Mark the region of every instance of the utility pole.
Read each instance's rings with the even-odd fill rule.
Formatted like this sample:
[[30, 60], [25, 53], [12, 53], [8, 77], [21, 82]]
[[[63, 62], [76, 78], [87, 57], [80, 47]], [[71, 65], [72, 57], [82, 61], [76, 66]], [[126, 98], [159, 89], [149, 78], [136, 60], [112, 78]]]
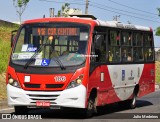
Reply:
[[54, 8], [50, 8], [49, 10], [50, 12], [50, 16], [51, 18], [54, 17]]
[[88, 14], [88, 10], [89, 0], [86, 0], [86, 5], [85, 12], [86, 16]]
[[118, 20], [120, 17], [120, 15], [115, 15], [117, 16], [113, 16], [113, 20], [115, 21], [119, 21]]

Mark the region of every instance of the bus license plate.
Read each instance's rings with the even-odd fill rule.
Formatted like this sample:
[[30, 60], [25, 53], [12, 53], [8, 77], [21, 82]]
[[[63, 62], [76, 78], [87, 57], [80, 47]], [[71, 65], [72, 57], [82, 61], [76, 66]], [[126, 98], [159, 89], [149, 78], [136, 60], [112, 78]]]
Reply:
[[51, 106], [50, 105], [50, 102], [48, 101], [36, 101], [36, 106], [47, 107]]

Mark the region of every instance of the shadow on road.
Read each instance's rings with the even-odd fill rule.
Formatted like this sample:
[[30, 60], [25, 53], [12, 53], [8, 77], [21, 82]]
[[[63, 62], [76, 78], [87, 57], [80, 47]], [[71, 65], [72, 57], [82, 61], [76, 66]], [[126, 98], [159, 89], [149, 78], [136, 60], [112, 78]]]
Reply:
[[[28, 114], [33, 115], [41, 115], [43, 119], [85, 119], [85, 117], [80, 110], [72, 109], [64, 109], [60, 110], [44, 109], [32, 109], [34, 110], [30, 110]], [[115, 115], [113, 114], [119, 112], [123, 113], [123, 111], [127, 110], [131, 110], [128, 107], [119, 105], [118, 103], [113, 103], [115, 104], [110, 104], [102, 107], [98, 107], [98, 114], [97, 114], [92, 118], [100, 118], [98, 117], [106, 115], [109, 116], [110, 114]], [[152, 103], [144, 100], [137, 100], [137, 108], [139, 108], [147, 106], [153, 105]]]

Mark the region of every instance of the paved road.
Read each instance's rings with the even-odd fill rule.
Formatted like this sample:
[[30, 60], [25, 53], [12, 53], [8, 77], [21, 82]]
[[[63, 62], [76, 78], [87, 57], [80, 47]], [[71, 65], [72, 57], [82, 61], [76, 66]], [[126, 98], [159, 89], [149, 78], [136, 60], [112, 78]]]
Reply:
[[[91, 120], [94, 122], [102, 121], [100, 122], [102, 122], [109, 118], [109, 119], [113, 119], [118, 120], [122, 118], [132, 117], [132, 116], [136, 115], [140, 115], [141, 116], [142, 114], [147, 116], [148, 115], [152, 115], [156, 116], [158, 112], [159, 113], [158, 116], [160, 120], [160, 90], [159, 90], [155, 92], [138, 99], [137, 102], [137, 108], [135, 109], [130, 109], [123, 107], [119, 106], [118, 104], [114, 104], [106, 106], [102, 108], [100, 108], [100, 113], [97, 115], [89, 119], [85, 120], [89, 122], [91, 122]], [[52, 121], [50, 120], [58, 121], [58, 122], [62, 120], [64, 122], [71, 122], [75, 120], [75, 119], [79, 121], [84, 121], [84, 119], [81, 114], [74, 110], [65, 111], [42, 109], [36, 110], [38, 109], [29, 111], [29, 114], [34, 114], [42, 115], [42, 120], [46, 119], [46, 121]], [[14, 114], [14, 109], [12, 108], [8, 108], [4, 109], [2, 109], [1, 108], [0, 113], [9, 113]], [[155, 119], [151, 121], [153, 122], [156, 121], [160, 121], [156, 119]], [[135, 120], [138, 121], [138, 119]], [[34, 119], [33, 121], [35, 121]], [[133, 114], [134, 112], [134, 115]]]

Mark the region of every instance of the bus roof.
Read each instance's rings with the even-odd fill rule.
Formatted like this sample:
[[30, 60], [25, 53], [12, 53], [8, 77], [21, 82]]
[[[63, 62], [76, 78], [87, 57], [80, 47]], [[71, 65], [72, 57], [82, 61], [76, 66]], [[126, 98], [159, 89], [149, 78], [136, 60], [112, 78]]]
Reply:
[[78, 21], [78, 23], [87, 24], [91, 24], [96, 25], [97, 23], [91, 19], [84, 18], [70, 17], [55, 17], [51, 18], [42, 18], [30, 20], [25, 21], [23, 24], [39, 23], [56, 22], [73, 22], [77, 23]]
[[149, 27], [142, 26], [138, 25], [128, 24], [122, 23], [118, 21], [108, 21], [104, 22], [106, 21], [96, 20], [99, 24], [97, 25], [101, 26], [105, 26], [109, 27], [118, 28], [130, 29], [137, 30], [147, 31], [151, 31], [153, 30]]
[[24, 22], [23, 24], [39, 23], [46, 22], [76, 22], [86, 24], [101, 26], [116, 28], [130, 29], [135, 30], [150, 31], [151, 31], [153, 30], [149, 27], [142, 26], [130, 24], [125, 24], [118, 21], [103, 21], [98, 19], [92, 15], [82, 15], [84, 16], [80, 15], [73, 15], [69, 17], [60, 17], [46, 18], [42, 18], [30, 20]]

